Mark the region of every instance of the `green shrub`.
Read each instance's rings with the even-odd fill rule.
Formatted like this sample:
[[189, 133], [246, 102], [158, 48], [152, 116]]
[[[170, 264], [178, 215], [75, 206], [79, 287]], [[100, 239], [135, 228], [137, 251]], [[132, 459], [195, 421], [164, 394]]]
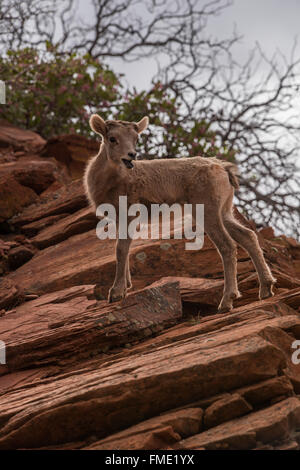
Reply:
[[42, 55], [33, 49], [25, 49], [14, 51], [8, 51], [5, 57], [0, 58], [0, 77], [6, 84], [7, 105], [0, 107], [0, 116], [4, 118], [18, 126], [36, 131], [46, 138], [58, 134], [78, 132], [84, 135], [90, 135], [88, 118], [93, 109], [100, 109], [103, 116], [108, 116], [113, 103], [118, 100], [120, 85], [118, 77], [110, 70], [88, 55], [80, 57], [75, 55], [62, 55], [49, 46], [47, 54]]
[[148, 158], [203, 155], [210, 156], [222, 155], [232, 160], [234, 155], [229, 153], [217, 140], [216, 135], [205, 121], [187, 121], [182, 119], [182, 103], [172, 90], [164, 88], [160, 82], [153, 83], [149, 91], [138, 92], [123, 89], [121, 78], [105, 65], [88, 55], [64, 54], [58, 52], [51, 44], [47, 44], [47, 52], [43, 54], [32, 48], [27, 48], [8, 52], [0, 58], [0, 78], [6, 82], [7, 94], [7, 104], [0, 107], [0, 117], [4, 118], [17, 126], [36, 131], [45, 138], [61, 134], [76, 133], [95, 138], [90, 129], [88, 121], [91, 114], [97, 112], [105, 119], [139, 120], [145, 115], [149, 116], [151, 125], [140, 141], [140, 154]]

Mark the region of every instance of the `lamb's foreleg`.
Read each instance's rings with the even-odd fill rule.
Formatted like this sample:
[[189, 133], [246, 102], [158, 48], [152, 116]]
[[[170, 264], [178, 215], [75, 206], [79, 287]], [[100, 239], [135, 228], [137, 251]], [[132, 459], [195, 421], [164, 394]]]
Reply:
[[130, 238], [126, 239], [118, 239], [116, 246], [116, 273], [114, 282], [109, 292], [108, 301], [113, 302], [117, 301], [123, 298], [125, 298], [127, 290], [128, 284], [128, 278], [129, 266], [128, 257], [131, 240]]
[[127, 289], [130, 289], [132, 286], [131, 277], [130, 268], [129, 257], [129, 253], [128, 253], [126, 265], [126, 275]]

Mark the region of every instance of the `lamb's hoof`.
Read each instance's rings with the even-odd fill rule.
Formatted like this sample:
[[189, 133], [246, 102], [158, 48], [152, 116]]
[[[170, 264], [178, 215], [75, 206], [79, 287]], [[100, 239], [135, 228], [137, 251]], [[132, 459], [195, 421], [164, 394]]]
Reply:
[[229, 298], [227, 297], [223, 297], [218, 307], [218, 313], [226, 313], [232, 310], [233, 308], [233, 300], [238, 298], [242, 297], [242, 295], [237, 289], [236, 291], [230, 294]]
[[230, 312], [232, 310], [232, 306], [224, 306], [220, 307], [219, 305], [217, 312], [218, 313], [220, 313], [221, 314]]
[[232, 299], [227, 299], [229, 300], [222, 299], [222, 300], [218, 307], [218, 313], [226, 313], [232, 310], [233, 306], [232, 301]]
[[267, 284], [260, 287], [259, 294], [259, 299], [262, 300], [274, 296], [273, 287], [274, 283], [269, 283], [271, 284]]
[[119, 301], [124, 299], [126, 295], [126, 291], [120, 291], [119, 289], [111, 288], [109, 292], [108, 298], [108, 302], [111, 303]]
[[131, 282], [127, 282], [127, 290], [131, 289], [133, 286]]
[[235, 295], [234, 299], [237, 299], [242, 297], [242, 296], [241, 292], [237, 291], [237, 293]]

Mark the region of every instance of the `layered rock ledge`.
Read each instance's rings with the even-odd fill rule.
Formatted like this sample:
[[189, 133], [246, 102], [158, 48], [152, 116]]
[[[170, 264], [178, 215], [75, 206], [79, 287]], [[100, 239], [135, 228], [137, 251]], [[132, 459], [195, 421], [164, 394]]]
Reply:
[[[300, 244], [293, 239], [275, 235], [270, 227], [256, 232], [266, 258], [277, 280], [274, 298], [258, 301], [258, 281], [252, 262], [244, 250], [238, 248], [238, 282], [242, 296], [229, 314], [217, 314], [217, 308], [223, 289], [223, 270], [221, 260], [213, 244], [206, 237], [203, 249], [196, 252], [184, 251], [184, 240], [138, 240], [133, 243], [130, 258], [133, 286], [125, 300], [109, 305], [106, 300], [114, 275], [115, 249], [113, 240], [99, 241], [95, 234], [96, 217], [88, 207], [79, 176], [87, 158], [96, 148], [94, 142], [87, 143], [77, 136], [65, 136], [46, 142], [35, 134], [3, 124], [0, 128], [0, 274], [0, 340], [6, 344], [6, 364], [0, 364], [0, 449], [286, 449], [300, 449], [300, 366], [295, 359], [295, 341], [300, 341]], [[236, 213], [242, 222], [248, 224], [241, 214]]]

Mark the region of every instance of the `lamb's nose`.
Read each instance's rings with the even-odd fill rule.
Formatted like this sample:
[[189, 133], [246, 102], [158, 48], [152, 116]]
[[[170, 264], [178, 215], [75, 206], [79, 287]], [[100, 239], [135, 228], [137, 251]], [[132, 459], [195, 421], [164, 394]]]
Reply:
[[134, 152], [129, 152], [128, 155], [130, 158], [135, 159], [136, 157], [136, 153]]

